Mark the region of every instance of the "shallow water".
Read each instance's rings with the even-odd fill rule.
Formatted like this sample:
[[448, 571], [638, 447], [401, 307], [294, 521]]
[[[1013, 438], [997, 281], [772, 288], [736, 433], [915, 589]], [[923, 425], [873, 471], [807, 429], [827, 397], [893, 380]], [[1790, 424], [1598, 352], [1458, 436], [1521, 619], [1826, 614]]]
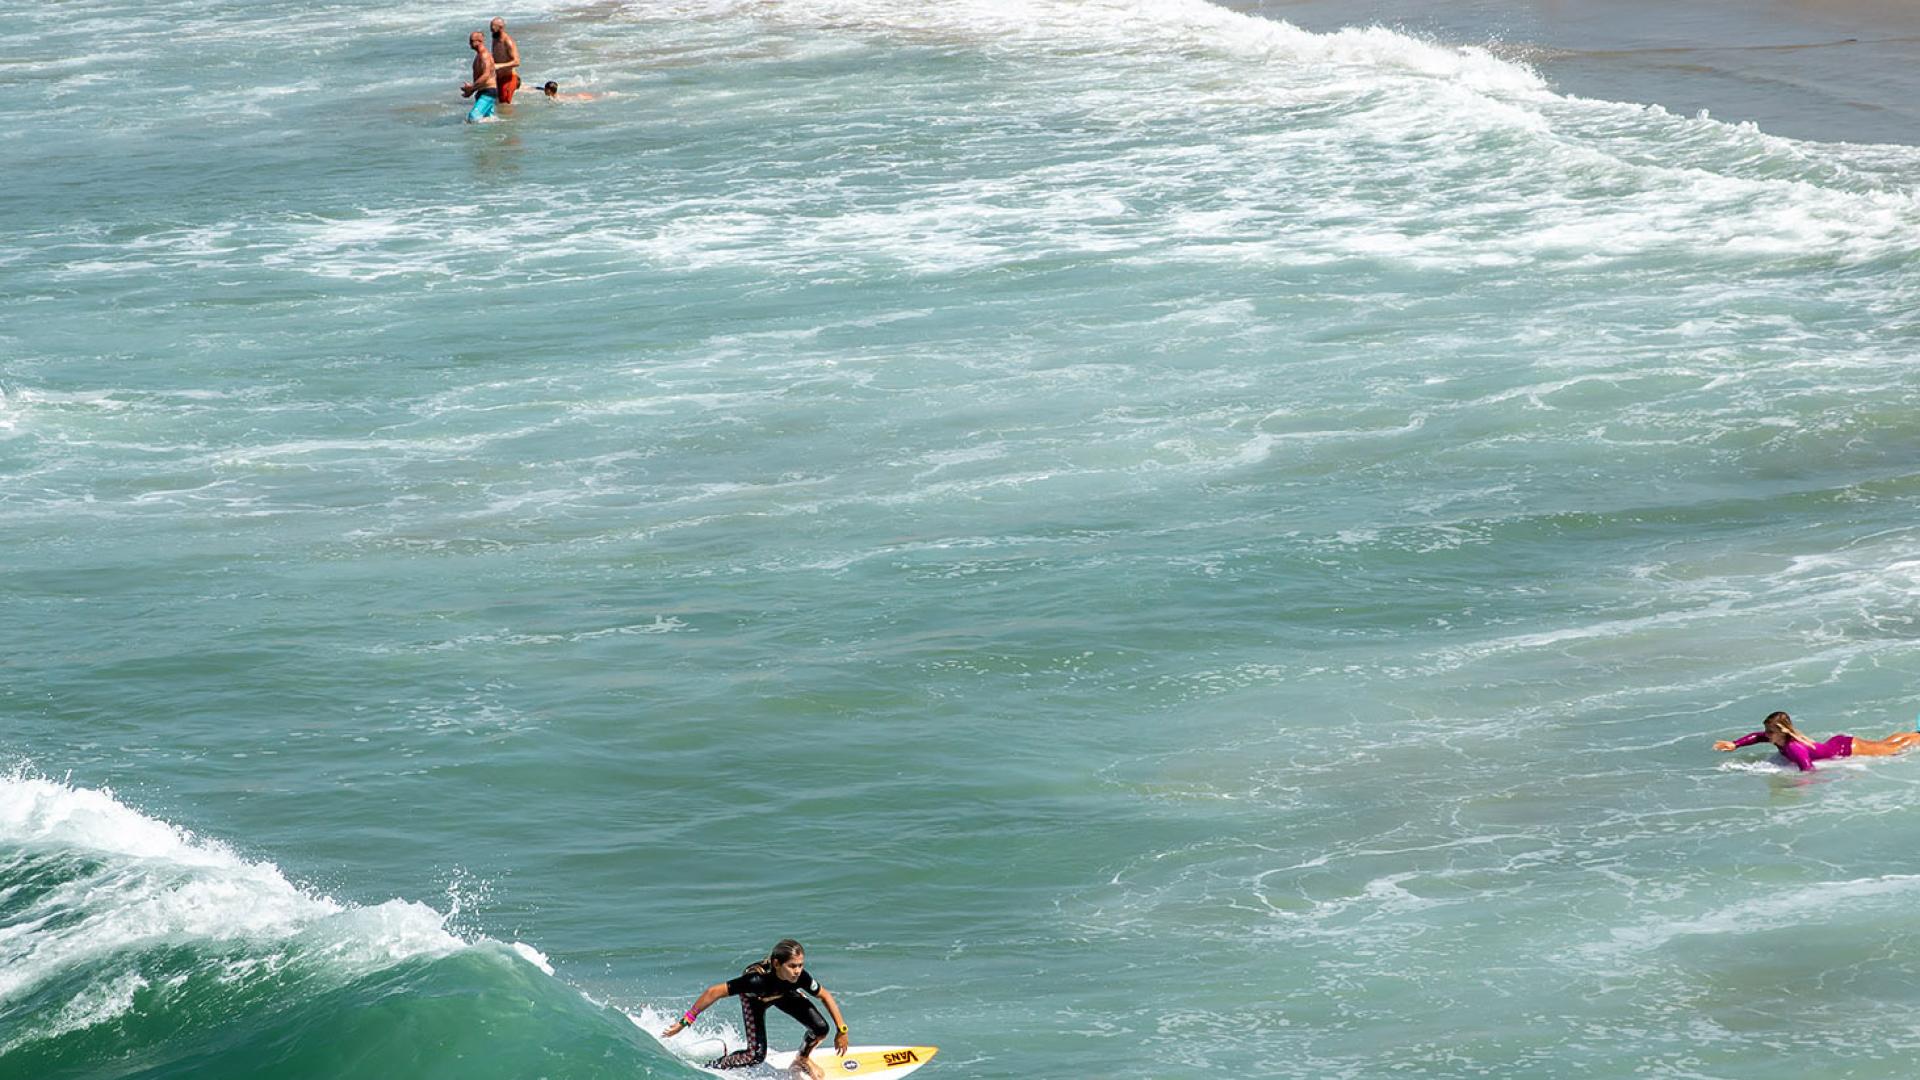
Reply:
[[[563, 104], [524, 99], [501, 124], [459, 124], [465, 24], [431, 5], [78, 4], [19, 11], [0, 140], [28, 183], [0, 193], [0, 523], [6, 538], [0, 861], [0, 1076], [691, 1076], [642, 1031], [791, 934], [866, 1042], [942, 1045], [928, 1076], [1906, 1076], [1919, 1032], [1898, 1017], [1920, 999], [1911, 761], [1842, 762], [1803, 779], [1759, 755], [1706, 750], [1786, 707], [1811, 731], [1878, 735], [1911, 722], [1915, 648], [1920, 150], [1887, 141], [1821, 142], [1567, 87], [1474, 28], [1310, 28], [1185, 0], [919, 4], [866, 0], [530, 8], [514, 16], [530, 74], [602, 96]], [[721, 1008], [673, 1052], [704, 1057], [739, 1026]]]

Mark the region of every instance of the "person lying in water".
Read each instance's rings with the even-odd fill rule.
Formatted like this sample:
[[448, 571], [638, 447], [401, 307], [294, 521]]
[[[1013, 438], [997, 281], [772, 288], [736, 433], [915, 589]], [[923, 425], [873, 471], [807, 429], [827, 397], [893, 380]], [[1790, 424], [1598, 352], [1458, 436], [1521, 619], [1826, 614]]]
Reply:
[[597, 95], [589, 93], [561, 93], [557, 81], [549, 80], [540, 88], [547, 99], [560, 101], [583, 100], [593, 100]]
[[818, 1080], [823, 1072], [807, 1058], [828, 1033], [828, 1024], [815, 1006], [800, 995], [802, 990], [819, 998], [833, 1016], [836, 1032], [834, 1041], [835, 1051], [844, 1056], [848, 1050], [848, 1028], [833, 996], [804, 969], [805, 954], [800, 942], [784, 938], [772, 948], [769, 957], [746, 968], [742, 975], [706, 988], [684, 1015], [661, 1034], [668, 1039], [689, 1027], [703, 1010], [726, 996], [740, 995], [747, 1047], [705, 1064], [707, 1069], [729, 1069], [756, 1066], [764, 1061], [768, 1051], [763, 1019], [769, 1006], [777, 1008], [805, 1025], [808, 1032], [792, 1065], [795, 1072], [803, 1071]]
[[1888, 756], [1902, 753], [1920, 744], [1920, 732], [1896, 732], [1881, 740], [1863, 739], [1839, 733], [1822, 742], [1816, 742], [1797, 730], [1786, 712], [1776, 711], [1765, 718], [1762, 729], [1735, 740], [1721, 740], [1714, 743], [1714, 750], [1725, 752], [1766, 741], [1802, 771], [1814, 771], [1813, 762], [1852, 756]]

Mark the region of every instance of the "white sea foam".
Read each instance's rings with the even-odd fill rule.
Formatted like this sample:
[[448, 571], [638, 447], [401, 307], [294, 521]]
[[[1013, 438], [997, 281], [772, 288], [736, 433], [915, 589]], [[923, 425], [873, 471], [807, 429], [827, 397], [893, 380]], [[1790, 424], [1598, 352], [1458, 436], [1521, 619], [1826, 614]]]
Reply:
[[13, 861], [53, 855], [78, 856], [93, 866], [33, 899], [0, 928], [0, 1002], [19, 995], [58, 972], [87, 968], [122, 952], [180, 942], [244, 944], [262, 955], [321, 955], [335, 971], [351, 975], [414, 957], [444, 955], [466, 946], [443, 927], [443, 916], [424, 905], [397, 900], [373, 906], [347, 906], [290, 883], [273, 863], [245, 859], [220, 842], [202, 838], [121, 804], [110, 791], [78, 788], [52, 780], [18, 773], [0, 780], [0, 847]]
[[1905, 909], [1911, 896], [1920, 891], [1920, 875], [1884, 875], [1866, 878], [1823, 882], [1794, 889], [1769, 889], [1764, 896], [1728, 905], [1695, 917], [1652, 921], [1611, 931], [1609, 941], [1577, 946], [1570, 953], [1584, 960], [1656, 951], [1683, 937], [1725, 934], [1749, 934], [1781, 926], [1815, 926], [1826, 920], [1838, 920], [1851, 927], [1871, 922], [1875, 909], [1893, 906]]
[[31, 1042], [55, 1038], [113, 1020], [132, 1010], [136, 994], [150, 987], [148, 980], [136, 972], [125, 972], [83, 991], [70, 1000], [50, 1022], [38, 1027], [29, 1027], [4, 1044], [0, 1044], [0, 1056]]
[[[1458, 80], [1484, 89], [1537, 90], [1544, 84], [1526, 67], [1494, 57], [1482, 49], [1435, 46], [1378, 27], [1354, 28], [1319, 36], [1280, 21], [1236, 12], [1204, 0], [958, 0], [938, 5], [895, 0], [792, 0], [771, 4], [719, 0], [696, 7], [708, 18], [747, 15], [781, 26], [828, 27], [844, 32], [882, 33], [922, 40], [1109, 50], [1119, 52], [1151, 51], [1180, 54], [1198, 50], [1256, 63], [1322, 63], [1364, 65], [1432, 78]], [[669, 9], [684, 16], [694, 4]]]
[[[722, 1010], [710, 1009], [699, 1017], [694, 1025], [671, 1038], [659, 1041], [680, 1058], [697, 1061], [710, 1060], [729, 1050], [745, 1046], [745, 1039], [738, 1027], [723, 1018]], [[656, 1037], [681, 1016], [679, 1012], [643, 1005], [636, 1011], [626, 1011], [625, 1015], [635, 1025]]]
[[455, 639], [399, 648], [388, 646], [377, 646], [367, 650], [376, 653], [403, 651], [456, 651], [479, 646], [503, 645], [511, 647], [535, 647], [558, 644], [571, 644], [614, 636], [653, 635], [687, 632], [693, 629], [676, 616], [659, 615], [647, 622], [587, 630], [552, 633], [518, 633], [505, 630], [470, 635]]
[[[1231, 172], [1240, 188], [1280, 192], [1296, 187], [1312, 195], [1316, 213], [1296, 220], [1247, 204], [1210, 211], [1181, 206], [1158, 225], [1164, 235], [1189, 238], [1180, 256], [1304, 264], [1361, 256], [1435, 268], [1491, 267], [1540, 260], [1614, 260], [1668, 252], [1715, 252], [1759, 259], [1801, 257], [1818, 250], [1851, 260], [1872, 259], [1910, 245], [1920, 228], [1920, 210], [1911, 191], [1860, 190], [1843, 170], [1801, 168], [1799, 177], [1741, 163], [1754, 154], [1796, 163], [1808, 157], [1792, 142], [1651, 109], [1556, 96], [1530, 70], [1476, 50], [1441, 47], [1377, 28], [1319, 35], [1197, 1], [904, 5], [898, 3], [821, 0], [753, 7], [753, 17], [825, 32], [930, 35], [988, 46], [1112, 50], [1116, 59], [1177, 53], [1182, 65], [1117, 88], [1062, 87], [1063, 92], [1121, 122], [1157, 111], [1209, 121], [1189, 82], [1212, 70], [1240, 78], [1246, 99], [1285, 113], [1309, 99], [1333, 99], [1342, 113], [1338, 126], [1277, 134], [1218, 130], [1198, 161], [1180, 147], [1129, 148], [1128, 159], [1043, 167], [1023, 178], [942, 190], [906, 204], [793, 222], [797, 230], [736, 206], [726, 213], [677, 220], [635, 243], [634, 250], [694, 268], [744, 261], [794, 267], [821, 253], [880, 253], [919, 272], [945, 272], [1013, 259], [1038, 240], [1049, 251], [1125, 250], [1138, 244], [1097, 224], [1128, 204], [1120, 194], [1154, 178]], [[1356, 167], [1378, 176], [1384, 164], [1390, 173], [1405, 167], [1413, 198], [1398, 206], [1319, 187]], [[1068, 195], [1042, 185], [1064, 169], [1077, 174]], [[1474, 173], [1483, 179], [1466, 192], [1446, 178]], [[1480, 220], [1522, 219], [1521, 227], [1482, 228]], [[1585, 194], [1595, 178], [1606, 178], [1604, 199]], [[1704, 153], [1685, 148], [1687, 137], [1704, 142]], [[1345, 65], [1334, 77], [1314, 64]]]
[[548, 976], [554, 975], [554, 970], [548, 957], [537, 949], [527, 943], [516, 941], [510, 944], [514, 952]]

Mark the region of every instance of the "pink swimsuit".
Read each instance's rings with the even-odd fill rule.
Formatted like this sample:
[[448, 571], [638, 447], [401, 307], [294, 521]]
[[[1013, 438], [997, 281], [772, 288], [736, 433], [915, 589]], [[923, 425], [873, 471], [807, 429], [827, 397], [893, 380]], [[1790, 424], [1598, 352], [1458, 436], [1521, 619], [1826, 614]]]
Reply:
[[[1780, 753], [1803, 771], [1813, 771], [1813, 761], [1849, 757], [1852, 753], [1854, 737], [1844, 734], [1837, 734], [1824, 741], [1811, 746], [1797, 741], [1790, 741]], [[1733, 742], [1736, 748], [1752, 745], [1766, 740], [1765, 732], [1753, 732]]]

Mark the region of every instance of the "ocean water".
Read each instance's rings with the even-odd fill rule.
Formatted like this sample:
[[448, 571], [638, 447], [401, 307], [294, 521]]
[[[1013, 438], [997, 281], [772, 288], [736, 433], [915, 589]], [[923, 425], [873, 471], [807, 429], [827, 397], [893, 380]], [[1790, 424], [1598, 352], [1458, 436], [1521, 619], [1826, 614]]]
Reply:
[[[1902, 138], [1797, 132], [1631, 88], [1640, 65], [1494, 27], [1332, 25], [1325, 5], [1234, 10], [1191, 0], [737, 0], [523, 5], [508, 13], [535, 82], [555, 77], [593, 101], [521, 100], [502, 123], [460, 124], [469, 19], [436, 4], [79, 0], [6, 8], [12, 57], [0, 66], [0, 641], [0, 1078], [675, 1078], [740, 1035], [726, 1005], [667, 1047], [647, 1033], [784, 936], [799, 937], [863, 1043], [937, 1043], [933, 1077], [1910, 1077], [1920, 1020], [1920, 760], [1844, 761], [1801, 777], [1762, 754], [1709, 751], [1781, 707], [1817, 735], [1910, 729], [1920, 668], [1920, 151]], [[1753, 92], [1802, 128], [1818, 109]]]

